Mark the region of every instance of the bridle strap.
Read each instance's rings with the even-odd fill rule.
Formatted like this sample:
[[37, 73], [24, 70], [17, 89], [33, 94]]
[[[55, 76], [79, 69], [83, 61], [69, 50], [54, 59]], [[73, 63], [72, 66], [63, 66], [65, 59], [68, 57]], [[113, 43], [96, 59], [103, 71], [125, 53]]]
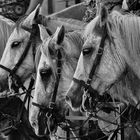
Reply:
[[41, 109], [42, 111], [47, 113], [50, 109], [49, 108], [39, 104], [34, 102], [32, 102], [32, 105], [37, 107]]
[[[25, 104], [28, 98], [29, 100], [31, 97], [31, 93], [35, 80], [32, 78], [31, 78], [29, 86], [26, 92], [26, 94], [23, 101], [20, 111], [17, 118], [17, 121], [20, 121], [22, 117]], [[29, 112], [29, 108], [27, 108], [27, 112]]]
[[106, 23], [103, 27], [103, 34], [99, 48], [97, 55], [94, 62], [90, 73], [88, 79], [86, 83], [88, 85], [90, 85], [92, 80], [93, 75], [94, 75], [97, 68], [100, 64], [104, 49], [105, 44], [105, 40], [107, 36], [107, 34]]
[[55, 87], [52, 95], [50, 105], [49, 103], [49, 108], [52, 108], [53, 109], [55, 104], [57, 93], [58, 88], [61, 75], [62, 61], [61, 63], [62, 59], [61, 61], [62, 57], [62, 55], [60, 49], [58, 49], [57, 56], [58, 60], [57, 61], [57, 75], [55, 83]]
[[0, 64], [0, 68], [1, 68], [10, 73], [11, 74], [12, 74], [12, 70]]
[[85, 88], [85, 90], [93, 89], [92, 90], [92, 91], [96, 91], [91, 87], [90, 83], [91, 85], [92, 78], [95, 73], [95, 72], [101, 61], [102, 56], [103, 54], [104, 48], [105, 44], [104, 46], [105, 40], [107, 36], [106, 23], [103, 27], [103, 34], [100, 45], [99, 44], [99, 49], [94, 62], [91, 69], [87, 82], [83, 81], [84, 80], [79, 80], [75, 78], [73, 78], [73, 81], [79, 84]]
[[[37, 24], [33, 24], [32, 26], [32, 30], [28, 44], [25, 49], [22, 55], [19, 60], [15, 66], [12, 70], [12, 73], [15, 74], [18, 69], [24, 60], [24, 59], [27, 55], [32, 43], [33, 43], [33, 41], [35, 37], [35, 35], [39, 34], [38, 33], [38, 29], [39, 31], [38, 26]], [[34, 55], [34, 51], [33, 54]], [[33, 57], [34, 57], [35, 56], [33, 56]]]

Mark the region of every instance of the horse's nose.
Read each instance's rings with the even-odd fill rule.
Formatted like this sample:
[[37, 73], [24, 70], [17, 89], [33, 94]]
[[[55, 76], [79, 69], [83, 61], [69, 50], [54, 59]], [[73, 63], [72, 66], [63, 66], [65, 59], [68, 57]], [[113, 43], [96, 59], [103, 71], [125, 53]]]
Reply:
[[39, 73], [40, 71], [40, 75], [42, 79], [47, 78], [49, 78], [52, 74], [52, 70], [50, 66], [46, 66], [42, 68], [40, 68]]
[[30, 122], [32, 127], [35, 129], [36, 129], [38, 125], [37, 121], [34, 120]]
[[67, 95], [65, 98], [66, 102], [70, 102], [71, 100], [69, 96]]

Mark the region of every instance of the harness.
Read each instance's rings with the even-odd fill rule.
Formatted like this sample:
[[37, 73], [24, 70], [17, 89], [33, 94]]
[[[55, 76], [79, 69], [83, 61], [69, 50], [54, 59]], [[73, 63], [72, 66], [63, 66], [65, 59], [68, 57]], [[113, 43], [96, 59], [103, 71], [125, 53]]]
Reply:
[[[34, 84], [34, 80], [32, 77], [28, 88], [26, 92], [26, 94], [22, 103], [20, 107], [22, 108], [18, 109], [19, 110], [17, 115], [15, 118], [13, 115], [5, 113], [2, 111], [1, 110], [2, 108], [3, 110], [4, 106], [8, 105], [11, 98], [12, 99], [16, 97], [11, 97], [13, 96], [9, 97], [8, 103], [7, 101], [6, 104], [5, 104], [0, 108], [0, 113], [2, 118], [5, 118], [9, 120], [10, 124], [11, 125], [5, 128], [0, 131], [1, 133], [5, 133], [7, 136], [11, 131], [16, 130], [17, 130], [20, 125], [22, 122], [22, 117], [24, 110], [25, 104], [28, 100], [27, 114], [29, 114], [29, 103], [31, 95], [31, 92]], [[6, 100], [8, 99], [6, 98], [5, 98]]]

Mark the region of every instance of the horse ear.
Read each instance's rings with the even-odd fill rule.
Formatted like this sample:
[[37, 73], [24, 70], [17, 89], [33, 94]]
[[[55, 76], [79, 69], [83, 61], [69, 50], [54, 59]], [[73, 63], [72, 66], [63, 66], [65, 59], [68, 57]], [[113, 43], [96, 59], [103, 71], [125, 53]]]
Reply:
[[122, 9], [127, 10], [129, 10], [128, 5], [126, 0], [123, 0], [122, 7]]
[[65, 29], [63, 25], [60, 27], [58, 27], [54, 35], [54, 38], [57, 44], [59, 45], [63, 42], [65, 33]]
[[105, 6], [101, 5], [100, 6], [100, 25], [101, 27], [105, 24], [108, 17], [108, 11]]
[[37, 22], [36, 21], [36, 20], [39, 14], [40, 8], [40, 3], [31, 14], [27, 16], [25, 20], [23, 21], [22, 25], [27, 26], [25, 27], [30, 27]]
[[46, 30], [46, 29], [43, 25], [39, 25], [40, 32], [41, 40], [44, 41], [45, 40], [50, 36]]

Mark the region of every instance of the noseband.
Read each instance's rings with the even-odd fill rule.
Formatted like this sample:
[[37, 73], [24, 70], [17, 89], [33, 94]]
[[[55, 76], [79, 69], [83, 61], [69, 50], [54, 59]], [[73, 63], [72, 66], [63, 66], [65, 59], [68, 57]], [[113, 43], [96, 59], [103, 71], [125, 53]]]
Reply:
[[23, 62], [28, 53], [29, 50], [32, 45], [33, 49], [33, 58], [35, 58], [35, 52], [36, 46], [35, 48], [36, 44], [34, 42], [36, 41], [34, 40], [35, 36], [39, 33], [39, 28], [37, 24], [33, 24], [32, 27], [32, 28], [29, 40], [27, 45], [23, 53], [20, 58], [16, 64], [13, 69], [10, 69], [0, 64], [0, 68], [1, 68], [8, 72], [10, 77], [11, 77], [12, 80], [15, 85], [15, 86], [18, 90], [20, 87], [24, 90], [25, 90], [25, 88], [22, 83], [20, 78], [21, 77], [16, 74], [16, 73], [19, 68]]
[[96, 104], [98, 101], [104, 100], [104, 97], [100, 95], [99, 94], [97, 90], [93, 89], [93, 87], [91, 85], [92, 80], [93, 76], [94, 75], [97, 68], [100, 64], [102, 56], [103, 56], [104, 48], [105, 44], [105, 40], [107, 36], [107, 33], [106, 24], [104, 25], [102, 30], [103, 30], [101, 41], [99, 47], [98, 52], [95, 59], [90, 72], [89, 75], [89, 76], [86, 82], [82, 80], [79, 80], [75, 78], [73, 78], [73, 81], [79, 84], [80, 84], [81, 87], [84, 87], [84, 90], [86, 94], [86, 96], [91, 97], [92, 97], [93, 94], [95, 96], [93, 97]]

